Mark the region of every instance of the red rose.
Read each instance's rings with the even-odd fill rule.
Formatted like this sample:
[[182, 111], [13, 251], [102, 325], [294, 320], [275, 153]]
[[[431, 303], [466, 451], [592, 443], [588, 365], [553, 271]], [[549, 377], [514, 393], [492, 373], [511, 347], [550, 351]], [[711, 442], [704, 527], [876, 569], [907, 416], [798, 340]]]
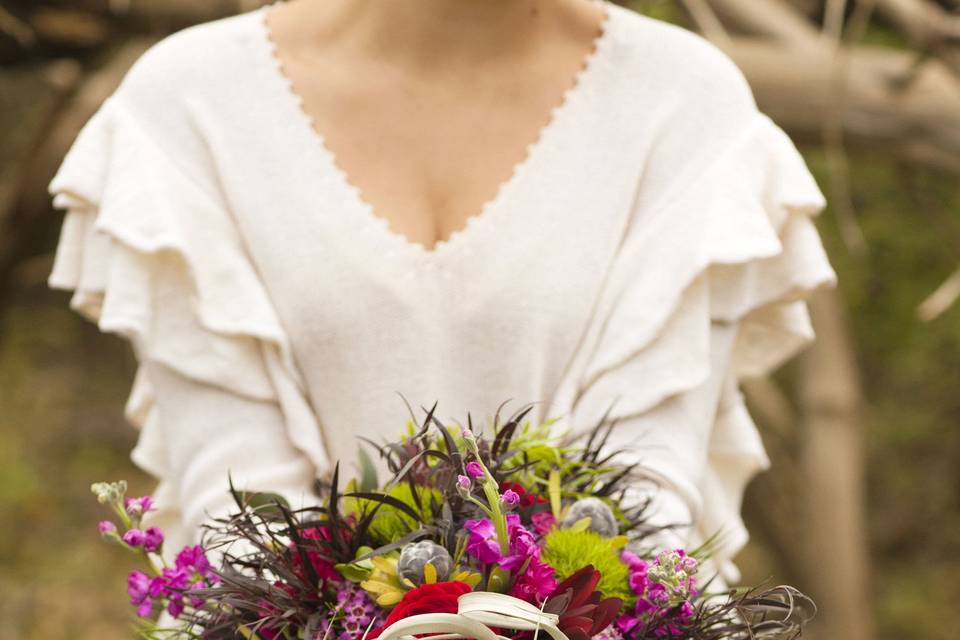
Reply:
[[406, 593], [401, 600], [391, 611], [381, 627], [375, 630], [371, 631], [368, 637], [376, 638], [388, 627], [396, 621], [415, 615], [427, 613], [458, 613], [458, 600], [460, 596], [473, 590], [468, 584], [460, 581], [452, 581], [422, 585]]

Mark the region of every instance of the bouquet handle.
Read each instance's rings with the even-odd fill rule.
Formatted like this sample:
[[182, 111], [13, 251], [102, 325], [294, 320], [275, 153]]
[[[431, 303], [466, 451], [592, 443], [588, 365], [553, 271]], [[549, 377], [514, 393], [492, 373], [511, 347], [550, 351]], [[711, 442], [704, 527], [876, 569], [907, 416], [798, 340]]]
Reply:
[[378, 636], [378, 640], [406, 640], [414, 637], [414, 634], [422, 633], [439, 634], [430, 636], [437, 640], [472, 638], [479, 640], [501, 640], [501, 637], [496, 634], [483, 624], [465, 617], [459, 614], [443, 613], [429, 613], [407, 617], [392, 624]]
[[557, 626], [558, 616], [544, 612], [527, 602], [511, 596], [492, 592], [473, 592], [462, 595], [458, 600], [458, 613], [428, 613], [407, 617], [392, 624], [380, 634], [379, 640], [410, 640], [416, 633], [431, 633], [431, 640], [451, 640], [469, 638], [480, 640], [505, 640], [504, 636], [494, 633], [488, 625], [498, 628], [517, 630], [544, 631], [555, 640], [570, 640]]

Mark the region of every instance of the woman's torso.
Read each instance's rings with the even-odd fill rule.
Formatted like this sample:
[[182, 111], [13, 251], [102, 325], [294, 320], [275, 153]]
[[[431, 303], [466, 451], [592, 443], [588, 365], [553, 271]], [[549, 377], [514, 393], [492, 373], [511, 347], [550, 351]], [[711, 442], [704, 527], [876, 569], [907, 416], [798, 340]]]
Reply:
[[[645, 158], [663, 136], [668, 115], [676, 113], [690, 78], [673, 78], [662, 62], [674, 55], [662, 38], [684, 45], [694, 37], [610, 3], [608, 20], [586, 67], [526, 156], [480, 211], [431, 251], [392, 230], [384, 217], [376, 216], [318, 136], [278, 62], [264, 19], [267, 8], [187, 29], [176, 35], [181, 46], [196, 48], [200, 63], [177, 88], [204, 145], [222, 194], [289, 339], [332, 459], [352, 459], [361, 435], [376, 440], [393, 439], [409, 415], [400, 394], [417, 410], [437, 402], [440, 419], [466, 422], [466, 412], [483, 422], [506, 399], [510, 410], [535, 401], [534, 420], [549, 417], [557, 388], [577, 351], [620, 243], [647, 193], [645, 182], [665, 182], [671, 168], [652, 166]], [[662, 278], [654, 269], [637, 277]], [[203, 89], [191, 94], [194, 82]]]

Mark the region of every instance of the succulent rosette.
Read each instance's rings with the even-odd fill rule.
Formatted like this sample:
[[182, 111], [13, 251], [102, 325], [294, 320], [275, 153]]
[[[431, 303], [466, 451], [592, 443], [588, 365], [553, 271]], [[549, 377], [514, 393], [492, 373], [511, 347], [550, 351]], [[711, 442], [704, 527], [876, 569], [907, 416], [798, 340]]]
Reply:
[[[392, 476], [380, 484], [369, 454], [361, 455], [362, 477], [341, 485], [339, 466], [317, 487], [324, 500], [312, 508], [293, 510], [278, 495], [233, 491], [236, 512], [207, 525], [202, 544], [182, 549], [171, 567], [162, 561], [163, 532], [154, 527], [141, 527], [142, 516], [154, 507], [149, 496], [127, 499], [125, 483], [97, 483], [92, 490], [117, 516], [98, 525], [101, 537], [142, 557], [145, 569], [130, 572], [127, 587], [136, 612], [149, 622], [161, 609], [176, 626], [145, 623], [150, 636], [167, 638], [341, 640], [388, 639], [434, 632], [491, 640], [499, 636], [525, 640], [547, 632], [554, 640], [640, 640], [646, 638], [733, 639], [794, 637], [816, 609], [810, 600], [792, 588], [730, 590], [720, 594], [709, 591], [710, 576], [700, 575], [711, 545], [693, 549], [660, 549], [638, 556], [636, 552], [656, 529], [645, 525], [645, 506], [624, 504], [625, 490], [640, 474], [601, 454], [606, 426], [600, 423], [581, 445], [559, 429], [554, 419], [537, 425], [526, 420], [530, 405], [501, 423], [498, 412], [487, 434], [473, 426], [445, 425], [435, 418], [433, 407], [419, 426], [411, 419], [405, 436], [375, 450]], [[233, 548], [238, 541], [243, 552], [217, 551], [218, 566], [211, 565], [207, 552]]]

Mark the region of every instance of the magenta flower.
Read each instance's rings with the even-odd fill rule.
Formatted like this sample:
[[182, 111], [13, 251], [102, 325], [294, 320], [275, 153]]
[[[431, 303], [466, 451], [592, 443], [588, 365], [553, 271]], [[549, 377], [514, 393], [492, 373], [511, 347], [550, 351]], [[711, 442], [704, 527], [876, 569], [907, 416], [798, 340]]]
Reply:
[[499, 562], [501, 558], [500, 548], [496, 536], [495, 526], [489, 519], [467, 520], [464, 526], [471, 534], [466, 548], [468, 554], [476, 558], [481, 562], [487, 564]]
[[547, 534], [554, 526], [556, 522], [555, 518], [552, 512], [548, 511], [541, 511], [532, 514], [531, 518], [532, 524], [537, 535], [542, 536]]
[[506, 516], [508, 529], [509, 549], [509, 554], [500, 560], [500, 568], [509, 571], [517, 571], [528, 559], [540, 561], [540, 549], [533, 534], [522, 525], [519, 515], [512, 513]]
[[133, 547], [142, 547], [146, 539], [146, 535], [142, 530], [133, 528], [135, 529], [130, 529], [123, 534], [122, 539], [125, 543]]
[[552, 595], [558, 583], [555, 577], [555, 569], [548, 564], [532, 558], [524, 572], [518, 575], [511, 590], [510, 595], [539, 606], [546, 598]]
[[660, 583], [654, 583], [649, 587], [646, 597], [653, 603], [660, 606], [665, 606], [669, 604], [670, 600], [670, 595], [665, 586]]
[[144, 533], [143, 548], [149, 552], [157, 552], [160, 548], [164, 540], [164, 536], [161, 530], [156, 527], [148, 527]]
[[632, 570], [638, 570], [641, 568], [645, 573], [647, 568], [647, 562], [638, 555], [628, 550], [624, 549], [620, 556], [622, 561]]
[[636, 626], [640, 624], [640, 621], [638, 617], [631, 615], [625, 614], [620, 616], [616, 619], [615, 624], [622, 633], [626, 634], [632, 631]]
[[478, 461], [472, 461], [466, 464], [466, 471], [468, 475], [475, 479], [484, 477], [485, 472], [482, 466]]
[[472, 485], [472, 480], [468, 476], [462, 475], [458, 475], [457, 480], [457, 485], [460, 489], [465, 490], [469, 490]]
[[508, 489], [502, 494], [500, 499], [503, 504], [508, 507], [516, 507], [520, 502], [520, 496], [516, 492], [511, 489]]
[[641, 596], [646, 592], [648, 585], [648, 566], [647, 562], [631, 551], [623, 550], [620, 555], [621, 559], [629, 567], [629, 575], [628, 580], [631, 590], [636, 594]]
[[103, 535], [108, 535], [115, 534], [117, 531], [116, 525], [111, 521], [105, 520], [98, 523], [98, 528], [99, 532]]
[[127, 588], [127, 592], [131, 599], [131, 604], [137, 607], [137, 612], [139, 616], [144, 617], [148, 616], [153, 610], [153, 601], [151, 597], [151, 580], [148, 575], [140, 571], [134, 571], [128, 573]]

